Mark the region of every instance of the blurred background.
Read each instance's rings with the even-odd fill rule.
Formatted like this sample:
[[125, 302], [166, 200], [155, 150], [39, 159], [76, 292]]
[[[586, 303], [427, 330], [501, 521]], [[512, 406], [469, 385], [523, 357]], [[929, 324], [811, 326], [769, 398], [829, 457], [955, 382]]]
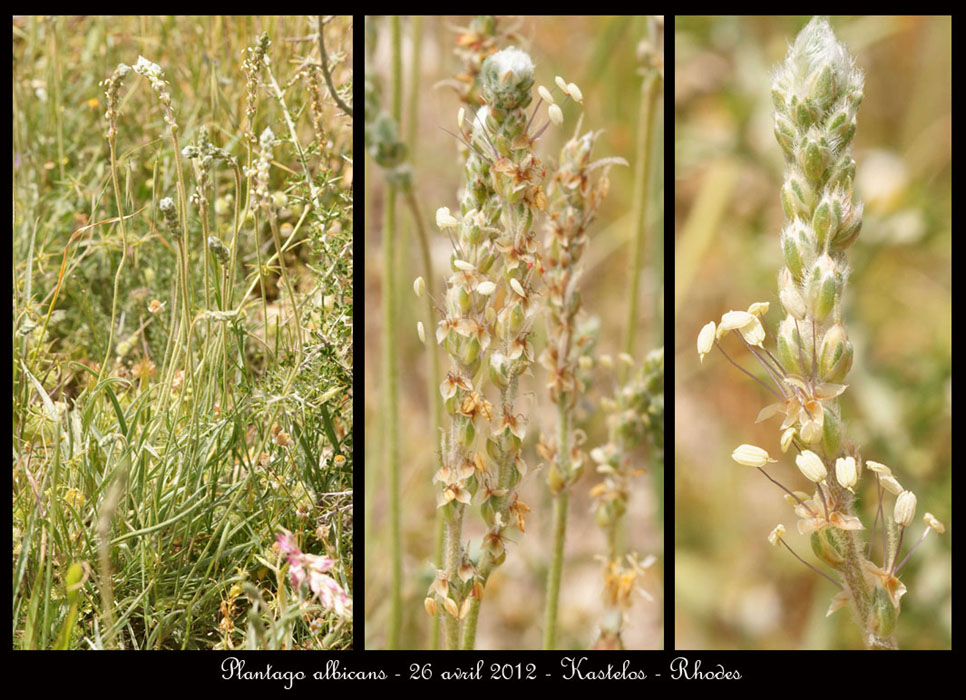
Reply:
[[[595, 158], [621, 156], [631, 164], [610, 169], [611, 189], [592, 228], [584, 257], [582, 285], [584, 308], [601, 318], [599, 352], [616, 356], [623, 346], [628, 308], [628, 271], [631, 249], [635, 148], [641, 87], [637, 47], [646, 30], [644, 18], [610, 17], [497, 18], [497, 48], [513, 45], [529, 50], [536, 66], [536, 84], [553, 88], [557, 74], [580, 86], [585, 100], [581, 111], [571, 100], [564, 104], [564, 126], [546, 130], [537, 147], [539, 157], [552, 166], [583, 112], [583, 130], [603, 129], [595, 149]], [[432, 425], [427, 385], [428, 351], [435, 347], [434, 326], [427, 326], [428, 347], [419, 342], [415, 324], [425, 318], [425, 305], [413, 295], [412, 280], [425, 273], [412, 217], [401, 197], [397, 199], [399, 228], [397, 356], [400, 366], [400, 430], [403, 573], [403, 614], [401, 644], [404, 648], [428, 648], [430, 620], [422, 605], [433, 576], [436, 504], [433, 478], [439, 442]], [[445, 206], [457, 211], [463, 159], [456, 138], [444, 130], [455, 131], [460, 101], [453, 78], [465, 70], [456, 50], [471, 17], [406, 18], [401, 21], [402, 122], [399, 137], [409, 145], [412, 188], [428, 230], [437, 291], [443, 287], [452, 247], [433, 222], [435, 209]], [[383, 413], [383, 228], [386, 189], [384, 173], [368, 156], [365, 171], [365, 263], [366, 648], [384, 648], [389, 621], [390, 551]], [[521, 486], [520, 498], [532, 508], [525, 535], [514, 534], [505, 564], [490, 578], [480, 615], [477, 649], [540, 648], [546, 573], [549, 558], [551, 509], [544, 468], [530, 473]], [[585, 648], [594, 642], [602, 607], [601, 556], [605, 539], [595, 523], [587, 493], [600, 479], [588, 468], [572, 490], [559, 618], [558, 648]], [[660, 557], [642, 582], [656, 602], [638, 597], [626, 623], [624, 641], [627, 648], [656, 648], [663, 644], [663, 537], [651, 475], [637, 478], [628, 518], [627, 549]], [[634, 354], [638, 361], [663, 341], [663, 238], [651, 235], [647, 239]], [[537, 362], [516, 404], [530, 419], [523, 451], [531, 467], [541, 463], [533, 448], [541, 432], [552, 434], [554, 411], [545, 391], [546, 371]], [[391, 106], [390, 18], [367, 18], [367, 80], [372, 82], [386, 110]], [[613, 373], [600, 369], [578, 416], [589, 449], [606, 441], [606, 425], [595, 405], [614, 390]], [[652, 203], [663, 202], [663, 116], [656, 123]], [[467, 514], [464, 535], [480, 540], [483, 522], [475, 509]], [[663, 231], [663, 210], [651, 205], [647, 232]], [[541, 319], [534, 345], [538, 353], [546, 333]], [[440, 351], [440, 367], [444, 374], [450, 364]], [[658, 102], [658, 114], [663, 115], [663, 97]]]
[[[796, 533], [795, 518], [778, 489], [755, 470], [735, 464], [729, 455], [741, 443], [752, 443], [780, 455], [776, 422], [753, 423], [770, 396], [715, 351], [699, 364], [695, 343], [701, 326], [731, 309], [745, 309], [756, 300], [772, 302], [766, 321], [773, 329], [782, 318], [776, 279], [781, 262], [778, 235], [784, 221], [779, 196], [784, 159], [772, 132], [771, 73], [809, 17], [690, 18], [675, 20], [675, 252], [675, 531], [675, 644], [678, 649], [862, 648], [858, 630], [844, 610], [824, 618], [835, 587], [765, 539], [779, 521], [788, 528], [787, 543], [809, 562], [816, 563], [807, 538]], [[946, 535], [928, 537], [900, 574], [908, 589], [896, 629], [900, 649], [930, 649], [951, 647], [951, 182], [951, 20], [947, 17], [833, 17], [831, 26], [865, 72], [866, 84], [854, 145], [857, 197], [865, 203], [864, 226], [849, 254], [853, 272], [846, 293], [846, 323], [856, 354], [841, 402], [846, 431], [865, 457], [889, 465], [901, 483], [919, 497], [916, 519], [905, 539], [904, 551], [919, 538], [927, 510], [946, 524]], [[787, 457], [769, 471], [789, 488], [804, 489], [805, 482]], [[863, 520], [875, 508], [868, 478], [857, 490]], [[747, 353], [728, 344], [729, 353], [748, 370], [758, 367]]]

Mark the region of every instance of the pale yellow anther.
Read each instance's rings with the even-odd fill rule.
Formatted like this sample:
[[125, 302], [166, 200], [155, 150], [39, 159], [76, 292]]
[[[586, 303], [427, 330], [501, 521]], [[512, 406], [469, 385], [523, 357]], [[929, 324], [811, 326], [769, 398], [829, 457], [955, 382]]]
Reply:
[[841, 486], [851, 491], [857, 482], [858, 476], [855, 459], [851, 455], [844, 458], [841, 457], [836, 460], [835, 465], [836, 479]]
[[758, 318], [755, 316], [753, 322], [741, 328], [739, 331], [746, 342], [750, 345], [761, 347], [765, 339], [766, 335], [763, 326]]
[[414, 280], [413, 287], [414, 292], [417, 297], [422, 297], [425, 291], [425, 280], [420, 276]]
[[899, 496], [904, 490], [903, 488], [896, 478], [890, 475], [885, 476], [880, 476], [879, 481], [885, 489], [894, 495]]
[[894, 510], [894, 519], [897, 525], [903, 527], [907, 527], [912, 521], [915, 515], [917, 500], [915, 494], [910, 491], [903, 491], [897, 498]]
[[765, 449], [749, 444], [742, 444], [732, 452], [732, 459], [738, 463], [746, 466], [757, 467], [763, 467], [771, 462], [776, 462], [776, 460], [771, 458]]
[[483, 295], [489, 295], [493, 293], [496, 288], [496, 284], [493, 282], [488, 280], [478, 284], [475, 291]]
[[569, 83], [567, 87], [568, 87], [568, 93], [572, 99], [574, 99], [578, 104], [582, 104], [583, 98], [582, 93], [578, 86], [574, 83]]
[[425, 331], [423, 322], [419, 321], [417, 324], [417, 333], [420, 340], [424, 345], [426, 341], [425, 338]]
[[556, 104], [551, 104], [548, 109], [548, 115], [552, 123], [557, 126], [561, 125], [563, 122], [563, 114], [561, 108]]
[[869, 460], [865, 461], [866, 468], [883, 476], [891, 476], [891, 470], [886, 466], [880, 463]]
[[717, 332], [717, 337], [720, 338], [729, 331], [733, 330], [737, 330], [751, 323], [755, 320], [754, 316], [746, 311], [738, 311], [732, 310], [722, 315]]
[[437, 227], [441, 229], [458, 227], [459, 221], [453, 216], [452, 216], [448, 207], [441, 207], [436, 212], [436, 221]]
[[939, 534], [943, 534], [945, 532], [945, 528], [942, 522], [937, 519], [932, 513], [926, 512], [923, 519], [927, 526]]
[[804, 476], [811, 481], [817, 483], [824, 481], [827, 477], [827, 470], [823, 461], [818, 455], [809, 450], [806, 450], [796, 457], [796, 464]]
[[549, 104], [554, 104], [554, 100], [549, 90], [545, 86], [541, 85], [538, 88], [538, 94], [543, 100]]
[[764, 316], [768, 311], [770, 306], [769, 302], [755, 302], [749, 306], [748, 313], [759, 317]]
[[774, 546], [778, 546], [780, 542], [786, 533], [786, 529], [782, 524], [778, 524], [771, 532], [768, 537], [768, 542]]
[[716, 327], [715, 323], [712, 321], [702, 327], [697, 340], [697, 348], [700, 361], [703, 362], [703, 357], [710, 352], [714, 344]]
[[738, 311], [732, 310], [723, 315], [717, 329], [716, 336], [720, 338], [729, 331], [738, 330], [749, 345], [761, 346], [765, 338], [765, 332], [758, 317], [746, 311]]

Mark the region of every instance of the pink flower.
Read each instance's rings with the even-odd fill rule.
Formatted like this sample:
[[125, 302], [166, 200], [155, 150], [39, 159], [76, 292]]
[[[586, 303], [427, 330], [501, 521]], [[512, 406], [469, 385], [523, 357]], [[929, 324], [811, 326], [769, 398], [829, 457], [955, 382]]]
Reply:
[[298, 589], [306, 580], [313, 594], [324, 607], [335, 610], [338, 615], [351, 617], [352, 603], [351, 599], [338, 582], [324, 573], [332, 569], [336, 562], [330, 557], [303, 553], [298, 547], [293, 534], [284, 529], [276, 535], [280, 551], [286, 555], [290, 569], [290, 578], [293, 588]]

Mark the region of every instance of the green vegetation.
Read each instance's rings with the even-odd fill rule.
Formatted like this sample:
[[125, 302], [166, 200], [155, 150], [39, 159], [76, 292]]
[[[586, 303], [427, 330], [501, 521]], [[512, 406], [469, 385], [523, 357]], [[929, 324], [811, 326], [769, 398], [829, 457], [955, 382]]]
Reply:
[[13, 545], [13, 643], [16, 648], [208, 649], [213, 648], [351, 648], [352, 534], [352, 245], [352, 18], [136, 17], [35, 18], [13, 21]]

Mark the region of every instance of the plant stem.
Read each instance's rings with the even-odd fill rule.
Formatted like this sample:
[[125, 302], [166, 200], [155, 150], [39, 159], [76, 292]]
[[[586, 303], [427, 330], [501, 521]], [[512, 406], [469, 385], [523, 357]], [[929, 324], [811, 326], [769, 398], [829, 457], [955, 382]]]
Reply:
[[569, 500], [569, 490], [564, 489], [554, 497], [553, 512], [553, 539], [551, 564], [548, 576], [543, 649], [552, 651], [555, 647], [556, 637], [557, 615], [567, 521]]
[[642, 82], [638, 129], [638, 138], [635, 175], [635, 195], [633, 220], [636, 226], [628, 291], [629, 301], [627, 319], [625, 325], [624, 352], [633, 356], [635, 334], [640, 325], [638, 311], [640, 285], [646, 239], [647, 217], [647, 207], [651, 186], [651, 161], [653, 154], [653, 137], [657, 99], [661, 92], [662, 78], [655, 72], [651, 70]]
[[[433, 325], [435, 289], [433, 268], [428, 237], [413, 188], [408, 188], [405, 193], [405, 198], [409, 207], [420, 245], [423, 267], [423, 273], [426, 286], [426, 316], [425, 327], [431, 332]], [[440, 435], [442, 414], [442, 399], [438, 389], [440, 372], [438, 349], [436, 343], [429, 341], [426, 348], [429, 358], [429, 365], [427, 373], [427, 388], [430, 410], [430, 425], [432, 434], [436, 436]], [[442, 568], [443, 564], [445, 527], [442, 516], [437, 508], [435, 523], [436, 540], [435, 545], [435, 560], [437, 568]], [[437, 615], [431, 625], [431, 634], [430, 649], [437, 649], [439, 644], [439, 616]], [[441, 465], [434, 460], [434, 471]]]
[[115, 275], [109, 336], [104, 358], [98, 376], [98, 383], [104, 376], [113, 344], [119, 285], [121, 274], [127, 254], [127, 244], [121, 195], [117, 178], [117, 166], [115, 144], [115, 138], [110, 138], [111, 170], [112, 181], [118, 213], [118, 219], [122, 241], [122, 256]]
[[[388, 181], [387, 186], [384, 237], [384, 286], [383, 290], [384, 330], [383, 346], [385, 369], [386, 402], [385, 413], [386, 418], [387, 462], [389, 474], [390, 529], [391, 570], [390, 619], [387, 645], [389, 649], [399, 649], [402, 615], [401, 584], [402, 576], [402, 558], [398, 429], [398, 366], [395, 353], [397, 312], [395, 302], [396, 278], [396, 186]], [[392, 105], [394, 117], [398, 120], [401, 109], [401, 48], [400, 17], [394, 16], [391, 21], [392, 51]], [[320, 47], [324, 51], [321, 40], [322, 22], [319, 18]]]
[[[446, 545], [445, 568], [448, 580], [455, 580], [461, 559], [462, 551], [461, 539], [462, 533], [463, 507], [459, 503], [454, 508], [454, 512], [446, 520]], [[460, 620], [444, 610], [442, 614], [445, 618], [446, 638], [447, 649], [452, 650], [458, 649], [460, 645]]]
[[[323, 18], [320, 14], [317, 21], [318, 37], [322, 71], [331, 95], [333, 99], [336, 103], [349, 117], [353, 117], [352, 107], [346, 104], [339, 95], [334, 86], [331, 75], [324, 40], [324, 22]], [[394, 21], [398, 21], [398, 17], [394, 17]]]

